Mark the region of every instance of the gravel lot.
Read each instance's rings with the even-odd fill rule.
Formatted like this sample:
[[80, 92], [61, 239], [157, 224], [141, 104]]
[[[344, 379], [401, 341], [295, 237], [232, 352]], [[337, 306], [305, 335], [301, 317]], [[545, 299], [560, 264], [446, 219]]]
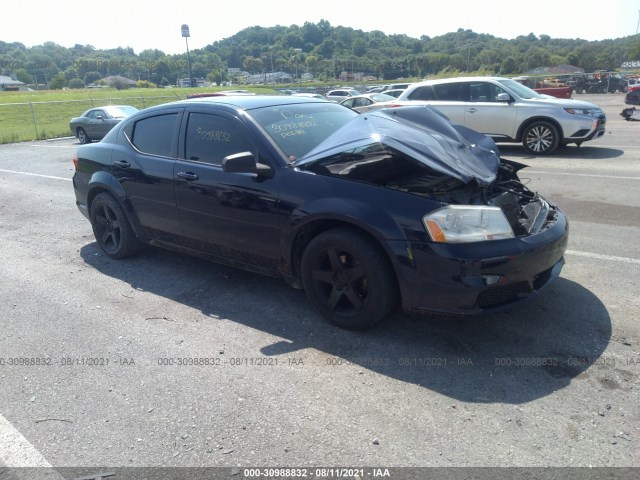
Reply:
[[[299, 467], [640, 467], [640, 295], [640, 123], [622, 120], [623, 94], [585, 95], [575, 96], [601, 105], [609, 116], [606, 136], [579, 147], [570, 146], [549, 157], [531, 157], [519, 146], [501, 145], [502, 156], [530, 165], [522, 174], [534, 188], [558, 202], [571, 219], [571, 236], [563, 275], [538, 301], [502, 314], [475, 319], [412, 317], [398, 313], [365, 333], [346, 332], [328, 325], [310, 308], [303, 294], [278, 281], [150, 247], [136, 258], [116, 262], [99, 253], [88, 222], [76, 208], [71, 180], [76, 139], [0, 145], [0, 457], [0, 465], [72, 467]], [[245, 470], [232, 470], [233, 478], [242, 478]]]

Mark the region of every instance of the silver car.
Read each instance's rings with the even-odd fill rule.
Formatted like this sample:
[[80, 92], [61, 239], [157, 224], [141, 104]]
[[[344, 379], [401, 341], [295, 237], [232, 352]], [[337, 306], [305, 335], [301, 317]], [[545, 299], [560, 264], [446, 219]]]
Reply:
[[86, 111], [79, 117], [75, 117], [70, 120], [70, 129], [73, 135], [78, 138], [81, 144], [85, 144], [90, 143], [94, 140], [100, 140], [116, 125], [122, 120], [139, 110], [135, 107], [126, 105], [110, 105], [90, 109]]
[[534, 154], [551, 154], [558, 146], [573, 143], [579, 146], [584, 142], [602, 136], [605, 132], [606, 117], [601, 108], [589, 102], [556, 98], [541, 94], [513, 80], [499, 77], [466, 77], [424, 81], [410, 85], [398, 98], [396, 105], [421, 103], [436, 107], [454, 122], [490, 136], [497, 142], [521, 142], [527, 151]]

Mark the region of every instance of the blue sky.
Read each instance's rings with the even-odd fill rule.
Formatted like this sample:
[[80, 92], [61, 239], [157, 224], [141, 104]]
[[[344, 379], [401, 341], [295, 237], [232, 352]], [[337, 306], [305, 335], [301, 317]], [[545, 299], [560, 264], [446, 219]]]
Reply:
[[531, 33], [538, 35], [545, 34], [555, 38], [581, 38], [587, 40], [599, 40], [625, 37], [637, 33], [640, 0], [608, 0], [603, 2], [554, 0], [453, 0], [446, 1], [406, 0], [397, 3], [379, 2], [356, 0], [290, 1], [245, 0], [235, 3], [192, 0], [167, 3], [136, 0], [110, 0], [94, 3], [60, 0], [52, 4], [49, 0], [36, 0], [30, 4], [27, 22], [5, 11], [0, 19], [0, 41], [19, 42], [29, 47], [51, 41], [66, 47], [89, 44], [99, 49], [132, 47], [137, 54], [146, 49], [156, 48], [169, 54], [182, 53], [186, 50], [185, 39], [181, 37], [180, 25], [187, 24], [190, 28], [189, 49], [196, 49], [230, 36], [249, 26], [303, 25], [306, 21], [316, 23], [324, 18], [333, 26], [340, 25], [366, 31], [379, 30], [387, 34], [403, 34], [417, 38], [423, 35], [434, 37], [462, 28], [503, 38], [513, 38]]

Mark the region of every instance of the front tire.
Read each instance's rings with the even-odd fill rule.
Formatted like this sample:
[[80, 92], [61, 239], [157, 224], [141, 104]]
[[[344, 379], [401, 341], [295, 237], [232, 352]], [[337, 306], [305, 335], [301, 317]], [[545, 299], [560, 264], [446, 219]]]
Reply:
[[92, 141], [83, 128], [78, 128], [77, 133], [77, 137], [78, 139], [81, 144], [87, 144], [92, 142]]
[[384, 318], [395, 306], [398, 298], [396, 281], [392, 268], [386, 256], [376, 244], [363, 235], [347, 229], [339, 228], [321, 233], [310, 242], [303, 253], [301, 265], [303, 286], [309, 302], [331, 323], [344, 329], [355, 330], [367, 328]]
[[530, 153], [538, 155], [544, 155], [552, 153], [559, 146], [560, 137], [557, 128], [551, 123], [544, 121], [538, 121], [527, 126], [524, 131], [522, 139], [525, 150]]
[[104, 192], [96, 196], [90, 206], [90, 219], [96, 241], [103, 252], [108, 256], [115, 259], [125, 258], [133, 255], [139, 252], [141, 248], [141, 243], [137, 238], [129, 222], [123, 209], [113, 196], [108, 193]]

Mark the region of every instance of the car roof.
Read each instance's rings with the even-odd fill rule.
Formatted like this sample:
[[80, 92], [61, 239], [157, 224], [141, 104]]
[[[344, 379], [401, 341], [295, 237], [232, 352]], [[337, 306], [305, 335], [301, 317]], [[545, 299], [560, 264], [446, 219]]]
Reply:
[[130, 105], [105, 105], [101, 106], [93, 107], [87, 110], [88, 111], [96, 110], [111, 109], [132, 108], [137, 108]]
[[224, 96], [202, 97], [177, 101], [148, 108], [144, 111], [170, 106], [190, 104], [199, 104], [222, 105], [234, 107], [245, 110], [279, 105], [312, 103], [327, 103], [326, 100], [309, 97], [299, 97], [287, 95], [230, 95]]
[[504, 77], [488, 76], [468, 76], [466, 77], [456, 77], [441, 79], [437, 79], [425, 80], [411, 84], [409, 88], [414, 87], [418, 85], [429, 85], [445, 83], [450, 83], [462, 81], [482, 81], [491, 80], [495, 81], [504, 80], [508, 79]]

